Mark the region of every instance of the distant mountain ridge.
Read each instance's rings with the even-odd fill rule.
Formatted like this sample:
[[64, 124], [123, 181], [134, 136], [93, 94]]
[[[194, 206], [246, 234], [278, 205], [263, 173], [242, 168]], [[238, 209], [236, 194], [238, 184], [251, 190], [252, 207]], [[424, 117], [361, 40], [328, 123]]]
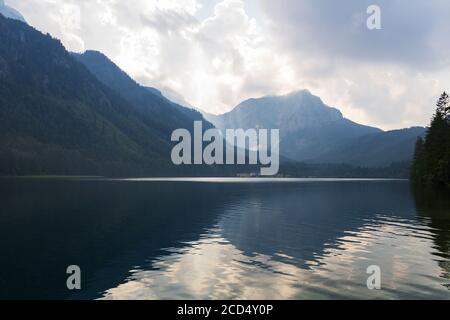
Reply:
[[87, 51], [83, 54], [71, 53], [74, 57], [88, 68], [90, 72], [96, 76], [102, 83], [111, 88], [139, 110], [141, 116], [151, 122], [153, 122], [153, 126], [160, 129], [162, 133], [169, 137], [173, 130], [180, 128], [188, 128], [192, 127], [194, 121], [204, 121], [203, 117], [201, 113], [175, 103], [166, 98], [158, 89], [141, 86], [103, 54], [97, 51]]
[[189, 103], [181, 94], [167, 87], [159, 87], [158, 89], [164, 97], [165, 97], [171, 101], [184, 107], [190, 109], [196, 110], [200, 112], [201, 112], [198, 108]]
[[382, 132], [376, 128], [360, 125], [345, 118], [339, 110], [325, 105], [319, 97], [312, 95], [307, 89], [282, 96], [269, 96], [256, 99], [250, 99], [243, 102], [230, 112], [220, 116], [206, 116], [214, 125], [223, 130], [227, 128], [241, 128], [245, 129], [254, 128], [280, 129], [280, 151], [282, 155], [293, 160], [302, 161], [317, 157], [330, 150], [334, 145], [350, 139], [368, 134]]
[[313, 95], [307, 90], [301, 90], [282, 96], [268, 96], [256, 99], [249, 99], [241, 103], [231, 111], [219, 116], [206, 114], [205, 117], [221, 130], [236, 128], [248, 129], [253, 128], [280, 129], [280, 155], [299, 162], [333, 164], [347, 164], [364, 167], [385, 166], [398, 162], [409, 162], [412, 156], [415, 140], [425, 132], [425, 128], [416, 128], [401, 130], [397, 132], [385, 132], [380, 129], [359, 124], [345, 118], [339, 110], [325, 105], [319, 97]]
[[23, 22], [26, 23], [25, 19], [20, 12], [6, 5], [5, 4], [4, 0], [0, 0], [0, 14], [7, 18], [18, 20]]
[[313, 163], [346, 164], [363, 167], [383, 167], [388, 166], [393, 163], [405, 163], [410, 164], [414, 151], [415, 144], [418, 137], [423, 137], [426, 133], [428, 129], [421, 127], [413, 127], [404, 129], [390, 131], [366, 135], [355, 139], [345, 144], [336, 147], [330, 151], [310, 161]]

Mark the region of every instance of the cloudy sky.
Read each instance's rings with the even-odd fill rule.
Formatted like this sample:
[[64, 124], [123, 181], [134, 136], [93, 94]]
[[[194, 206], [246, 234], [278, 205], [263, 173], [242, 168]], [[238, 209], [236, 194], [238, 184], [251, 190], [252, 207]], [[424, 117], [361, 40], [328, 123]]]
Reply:
[[[60, 39], [69, 50], [78, 52], [90, 49], [101, 51], [142, 84], [176, 91], [190, 103], [206, 111], [217, 114], [228, 111], [244, 99], [272, 94], [281, 94], [300, 89], [308, 89], [330, 105], [339, 108], [346, 117], [359, 122], [388, 129], [427, 124], [434, 110], [435, 101], [443, 90], [450, 90], [450, 1], [440, 0], [276, 0], [56, 0], [6, 0], [5, 3], [19, 10], [31, 25]], [[366, 25], [367, 7], [373, 3], [381, 8], [382, 30], [369, 30]]]

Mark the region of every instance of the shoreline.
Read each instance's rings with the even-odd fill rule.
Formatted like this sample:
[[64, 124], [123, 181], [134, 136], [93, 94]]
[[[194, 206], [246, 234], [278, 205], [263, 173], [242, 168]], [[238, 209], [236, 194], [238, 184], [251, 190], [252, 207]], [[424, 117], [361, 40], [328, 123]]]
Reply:
[[321, 182], [346, 181], [410, 181], [410, 179], [394, 178], [350, 178], [328, 177], [272, 177], [274, 178], [266, 177], [116, 177], [94, 176], [81, 176], [59, 175], [43, 175], [41, 176], [32, 175], [28, 176], [0, 176], [0, 179], [24, 179], [67, 180], [75, 180], [110, 181], [139, 182], [306, 182], [310, 181]]

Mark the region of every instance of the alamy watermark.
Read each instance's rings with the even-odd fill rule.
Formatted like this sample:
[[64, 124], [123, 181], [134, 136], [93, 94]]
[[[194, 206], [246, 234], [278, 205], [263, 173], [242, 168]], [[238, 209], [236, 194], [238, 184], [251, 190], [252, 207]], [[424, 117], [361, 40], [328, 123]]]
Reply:
[[[279, 129], [227, 129], [224, 136], [221, 130], [215, 128], [209, 129], [203, 132], [203, 125], [201, 120], [194, 122], [194, 137], [192, 138], [190, 130], [184, 129], [177, 129], [172, 133], [171, 140], [178, 143], [172, 150], [171, 156], [172, 162], [176, 165], [200, 165], [204, 164], [209, 165], [243, 165], [247, 164], [252, 165], [261, 165], [260, 172], [261, 176], [273, 176], [278, 174], [279, 168]], [[208, 143], [204, 149], [204, 143]]]
[[81, 268], [77, 265], [72, 265], [67, 267], [66, 272], [69, 276], [66, 281], [66, 285], [68, 290], [81, 290]]
[[370, 5], [367, 9], [366, 13], [370, 16], [367, 18], [367, 22], [366, 24], [368, 29], [371, 30], [381, 30], [382, 28], [381, 13], [381, 8], [377, 5]]
[[367, 287], [370, 290], [380, 290], [381, 288], [381, 268], [376, 265], [372, 265], [367, 268], [366, 273], [370, 275], [366, 281]]

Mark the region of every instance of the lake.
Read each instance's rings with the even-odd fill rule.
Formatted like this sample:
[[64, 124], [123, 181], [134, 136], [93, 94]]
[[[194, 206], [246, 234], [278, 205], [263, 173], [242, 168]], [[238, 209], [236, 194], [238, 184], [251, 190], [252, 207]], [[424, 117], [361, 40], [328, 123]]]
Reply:
[[[412, 192], [408, 182], [397, 180], [269, 179], [128, 179], [62, 178], [2, 178], [0, 184], [0, 299], [398, 299], [450, 299], [450, 204], [447, 195]], [[82, 287], [81, 291], [69, 291], [66, 286], [66, 267], [77, 264], [81, 269]], [[381, 290], [368, 290], [366, 283], [368, 266], [379, 266], [381, 273]]]

